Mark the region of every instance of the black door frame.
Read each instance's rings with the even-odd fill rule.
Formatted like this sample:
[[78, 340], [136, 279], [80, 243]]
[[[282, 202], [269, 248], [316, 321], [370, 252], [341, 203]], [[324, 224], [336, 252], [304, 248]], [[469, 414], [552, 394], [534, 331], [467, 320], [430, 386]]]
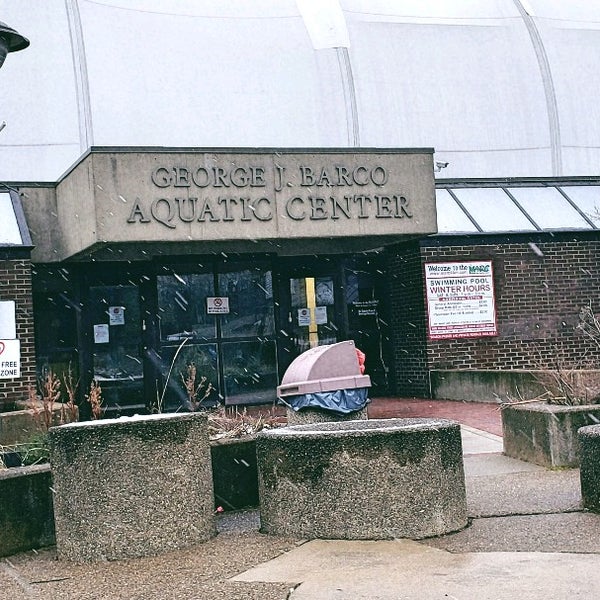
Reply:
[[88, 417], [86, 404], [83, 400], [94, 378], [94, 349], [93, 320], [90, 308], [91, 297], [90, 292], [92, 287], [127, 286], [136, 287], [140, 317], [138, 345], [143, 374], [142, 389], [143, 397], [147, 404], [151, 396], [150, 386], [152, 381], [151, 368], [148, 358], [148, 351], [154, 344], [153, 340], [155, 323], [152, 313], [155, 302], [155, 281], [152, 268], [149, 264], [124, 267], [122, 262], [117, 263], [105, 263], [89, 268], [80, 267], [80, 276], [79, 299], [82, 310], [78, 312], [77, 326], [78, 330], [79, 360], [80, 383], [79, 392], [80, 408], [83, 412], [83, 417]]
[[319, 277], [329, 276], [333, 278], [334, 286], [334, 312], [337, 328], [337, 341], [347, 340], [348, 330], [348, 317], [345, 305], [345, 290], [343, 256], [310, 256], [280, 257], [276, 264], [276, 275], [277, 301], [276, 309], [278, 369], [280, 382], [291, 361], [297, 356], [289, 324], [290, 320], [294, 318], [291, 304], [290, 279], [294, 278]]
[[[163, 257], [157, 260], [130, 265], [120, 262], [79, 266], [80, 300], [83, 310], [78, 311], [78, 333], [81, 382], [80, 390], [87, 390], [93, 376], [93, 355], [94, 349], [91, 316], [86, 308], [89, 302], [89, 288], [98, 285], [137, 285], [139, 294], [141, 322], [140, 338], [144, 377], [144, 396], [148, 404], [155, 400], [156, 394], [157, 366], [152, 354], [161, 352], [161, 343], [158, 328], [158, 300], [157, 277], [165, 266], [175, 267], [183, 272], [193, 272], [200, 261], [212, 272], [216, 283], [221, 261], [218, 257], [195, 256]], [[329, 276], [333, 278], [335, 294], [334, 301], [334, 313], [338, 341], [349, 340], [351, 335], [346, 293], [346, 270], [351, 256], [341, 255], [305, 255], [290, 257], [277, 257], [273, 255], [260, 255], [260, 259], [272, 268], [275, 333], [273, 337], [276, 345], [277, 374], [279, 383], [295, 355], [290, 346], [288, 332], [291, 309], [290, 278]], [[252, 255], [230, 256], [226, 262], [239, 263], [252, 261]], [[223, 382], [222, 361], [218, 365], [220, 381]], [[219, 344], [224, 341], [217, 332], [214, 342]]]

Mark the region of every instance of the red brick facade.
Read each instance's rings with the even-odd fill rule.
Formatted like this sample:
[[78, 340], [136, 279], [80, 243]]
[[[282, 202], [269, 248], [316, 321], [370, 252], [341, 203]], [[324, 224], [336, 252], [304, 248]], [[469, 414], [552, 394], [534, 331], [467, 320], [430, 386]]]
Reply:
[[389, 306], [389, 317], [392, 336], [393, 360], [393, 382], [397, 393], [404, 396], [429, 396], [429, 379], [427, 362], [426, 313], [423, 293], [424, 293], [422, 260], [418, 243], [396, 246], [388, 255], [388, 280], [390, 301]]
[[[391, 304], [397, 306], [392, 321], [395, 354], [396, 386], [398, 394], [429, 395], [428, 372], [434, 369], [466, 369], [501, 370], [552, 368], [558, 359], [566, 367], [597, 368], [600, 364], [600, 350], [576, 329], [580, 309], [591, 301], [595, 313], [600, 312], [600, 264], [597, 259], [600, 248], [600, 240], [576, 235], [530, 239], [507, 238], [492, 242], [468, 243], [448, 240], [447, 245], [434, 245], [425, 240], [418, 244], [397, 246], [389, 258], [389, 267]], [[492, 337], [429, 341], [426, 334], [426, 314], [423, 266], [425, 262], [450, 262], [465, 260], [491, 260], [493, 264], [498, 336]], [[432, 238], [439, 244], [442, 238]]]
[[0, 300], [14, 300], [16, 310], [16, 336], [20, 340], [21, 354], [21, 377], [17, 379], [0, 379], [0, 407], [11, 404], [18, 400], [27, 400], [29, 386], [35, 386], [36, 376], [36, 367], [32, 299], [31, 262], [29, 258], [12, 259], [8, 258], [0, 258]]

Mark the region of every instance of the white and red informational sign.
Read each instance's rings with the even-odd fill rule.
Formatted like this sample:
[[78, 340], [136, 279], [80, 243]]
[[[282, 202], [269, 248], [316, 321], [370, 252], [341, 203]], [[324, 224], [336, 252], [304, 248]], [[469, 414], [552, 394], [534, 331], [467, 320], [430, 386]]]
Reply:
[[207, 314], [229, 314], [229, 297], [206, 297], [207, 307]]
[[120, 325], [125, 325], [125, 307], [119, 306], [110, 306], [108, 311], [109, 315], [109, 325], [113, 326]]
[[21, 375], [21, 366], [20, 343], [19, 339], [11, 339], [9, 340], [0, 340], [0, 379], [10, 379], [19, 378]]
[[427, 295], [428, 319], [428, 333], [430, 339], [440, 339], [493, 336], [497, 335], [497, 330], [492, 265], [491, 261], [463, 261], [465, 262], [425, 263], [425, 275]]
[[310, 326], [312, 318], [312, 312], [310, 308], [301, 308], [297, 310], [298, 318], [298, 326]]
[[15, 301], [0, 301], [0, 339], [16, 339], [16, 318]]

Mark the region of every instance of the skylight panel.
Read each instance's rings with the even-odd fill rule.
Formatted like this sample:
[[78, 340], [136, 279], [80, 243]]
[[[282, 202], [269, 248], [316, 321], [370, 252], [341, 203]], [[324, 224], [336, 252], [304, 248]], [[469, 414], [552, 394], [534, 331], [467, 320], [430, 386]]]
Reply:
[[9, 192], [0, 192], [0, 244], [5, 245], [22, 245], [23, 243], [19, 227], [11, 198]]
[[523, 208], [543, 230], [576, 229], [591, 229], [590, 225], [560, 193], [555, 187], [516, 187], [507, 189], [516, 199]]
[[438, 229], [438, 233], [473, 233], [478, 231], [476, 227], [452, 197], [446, 189], [436, 189], [436, 198]]
[[560, 188], [573, 202], [582, 212], [585, 216], [593, 222], [596, 226], [600, 228], [600, 186], [594, 185], [583, 185], [581, 186], [561, 186]]
[[535, 226], [523, 213], [507, 194], [501, 188], [485, 187], [478, 188], [453, 188], [453, 192], [465, 209], [479, 225], [483, 232], [500, 232], [533, 231], [537, 230]]

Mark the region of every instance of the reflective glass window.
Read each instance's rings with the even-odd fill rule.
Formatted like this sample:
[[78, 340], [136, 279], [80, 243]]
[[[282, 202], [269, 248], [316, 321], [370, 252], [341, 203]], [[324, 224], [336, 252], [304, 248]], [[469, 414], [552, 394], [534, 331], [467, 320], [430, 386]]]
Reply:
[[376, 328], [379, 309], [379, 299], [376, 288], [376, 274], [356, 269], [348, 269], [344, 272], [346, 277], [345, 286], [346, 301], [348, 312], [349, 326], [350, 330], [363, 331], [361, 330]]
[[39, 354], [43, 354], [66, 348], [77, 348], [76, 308], [77, 304], [64, 293], [50, 293], [48, 294], [37, 294], [34, 298], [34, 309], [36, 344], [36, 349]]
[[134, 406], [141, 410], [146, 406], [143, 394], [143, 367], [141, 351], [141, 320], [138, 287], [134, 285], [116, 285], [112, 286], [99, 286], [90, 288], [89, 313], [92, 319], [93, 335], [93, 377], [101, 389], [105, 416], [118, 416], [123, 407]]
[[201, 344], [188, 343], [175, 345], [166, 345], [161, 348], [160, 356], [157, 358], [162, 379], [161, 383], [156, 392], [156, 401], [161, 410], [170, 411], [182, 409], [189, 411], [195, 411], [204, 406], [214, 405], [218, 398], [218, 361], [216, 344]]
[[[36, 357], [36, 365], [39, 376], [44, 370], [51, 370], [63, 382], [70, 372], [74, 381], [79, 380], [79, 364], [77, 346], [77, 304], [65, 293], [53, 293], [34, 294], [34, 310]], [[61, 392], [66, 396], [67, 391], [63, 384]]]
[[222, 344], [225, 398], [226, 404], [237, 404], [274, 402], [276, 398], [277, 376], [276, 349], [275, 341], [256, 340], [244, 342], [227, 342]]
[[290, 301], [291, 311], [288, 316], [288, 327], [295, 346], [295, 350], [298, 354], [318, 345], [334, 344], [338, 341], [338, 328], [336, 324], [335, 297], [334, 281], [332, 276], [323, 276], [319, 277], [302, 277], [289, 279]]
[[134, 286], [99, 286], [90, 288], [90, 312], [92, 316], [94, 343], [94, 377], [98, 380], [125, 380], [142, 379], [142, 362], [140, 356], [140, 336], [141, 332], [138, 287]]
[[361, 264], [356, 260], [352, 266], [348, 265], [345, 270], [345, 291], [350, 339], [354, 340], [357, 348], [361, 350], [366, 356], [365, 366], [367, 374], [371, 377], [372, 390], [373, 394], [386, 393], [388, 389], [388, 375], [389, 369], [384, 360], [390, 340], [388, 330], [382, 316], [385, 309], [386, 296], [382, 288], [384, 274], [376, 265], [365, 262]]
[[222, 337], [260, 337], [274, 334], [274, 313], [273, 290], [271, 271], [260, 267], [222, 273], [218, 275], [219, 295], [227, 297], [229, 305], [229, 312], [221, 315]]
[[157, 276], [158, 296], [158, 310], [160, 334], [161, 340], [167, 342], [174, 342], [186, 339], [203, 340], [216, 338], [215, 316], [207, 313], [207, 297], [215, 297], [214, 280], [212, 273], [191, 274], [174, 274]]

